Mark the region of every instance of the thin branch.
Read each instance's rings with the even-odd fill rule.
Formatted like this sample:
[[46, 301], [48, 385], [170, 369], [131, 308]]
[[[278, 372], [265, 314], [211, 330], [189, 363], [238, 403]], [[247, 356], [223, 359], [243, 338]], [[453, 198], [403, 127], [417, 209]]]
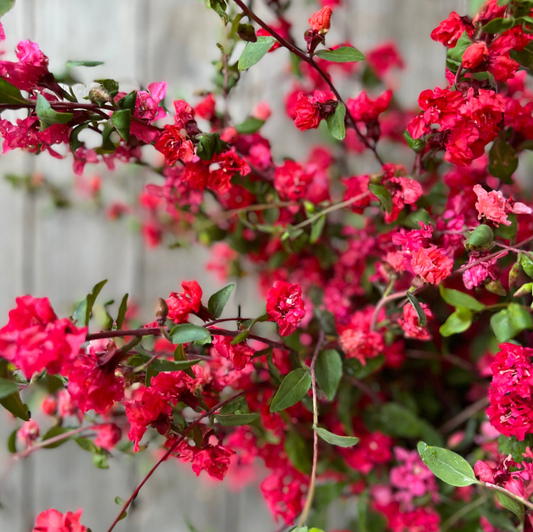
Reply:
[[98, 333], [86, 334], [86, 341], [109, 338], [121, 337], [130, 336], [161, 336], [161, 331], [159, 327], [155, 328], [143, 328], [131, 330], [121, 330], [103, 331]]
[[453, 418], [446, 422], [438, 431], [442, 434], [446, 434], [450, 432], [472, 417], [474, 415], [480, 411], [484, 409], [489, 405], [489, 401], [488, 397], [483, 397], [477, 401], [466, 408]]
[[124, 504], [122, 508], [107, 532], [111, 532], [120, 520], [122, 516], [127, 510], [142, 488], [158, 467], [165, 461], [185, 438], [201, 421], [203, 419], [213, 414], [223, 406], [238, 397], [244, 394], [246, 392], [242, 392], [218, 404], [209, 410], [205, 412], [188, 426], [181, 435], [169, 448], [163, 456], [151, 469]]
[[527, 500], [522, 498], [510, 491], [500, 486], [493, 484], [483, 482], [480, 484], [492, 490], [500, 492], [515, 500], [519, 501], [530, 509], [533, 509], [533, 503]]
[[311, 476], [310, 482], [305, 504], [301, 515], [299, 519], [299, 524], [302, 525], [307, 521], [314, 497], [316, 478], [318, 455], [318, 434], [316, 430], [318, 426], [318, 409], [317, 392], [315, 368], [317, 358], [325, 338], [325, 334], [321, 329], [310, 365], [310, 370], [312, 381], [313, 415], [313, 458]]
[[372, 318], [370, 328], [371, 331], [375, 331], [376, 327], [377, 320], [379, 312], [383, 306], [387, 305], [389, 302], [406, 297], [408, 290], [394, 293], [381, 298], [376, 305]]

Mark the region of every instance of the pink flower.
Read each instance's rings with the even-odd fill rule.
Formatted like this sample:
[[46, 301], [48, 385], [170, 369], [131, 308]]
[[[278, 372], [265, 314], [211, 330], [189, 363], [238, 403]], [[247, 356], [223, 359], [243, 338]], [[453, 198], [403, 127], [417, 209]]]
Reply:
[[233, 338], [229, 337], [215, 335], [213, 338], [213, 346], [221, 356], [230, 360], [233, 364], [236, 370], [242, 370], [248, 365], [255, 351], [249, 347], [246, 342], [242, 342], [235, 345], [231, 345]]
[[281, 281], [276, 281], [268, 293], [266, 308], [269, 319], [269, 321], [275, 321], [279, 327], [279, 334], [282, 336], [287, 336], [293, 333], [296, 329], [299, 323], [305, 315], [305, 310], [300, 286]]
[[427, 248], [420, 248], [413, 252], [411, 264], [414, 272], [427, 282], [433, 284], [438, 284], [446, 278], [451, 275], [453, 264], [453, 260], [446, 256], [444, 252], [432, 244]]
[[515, 203], [513, 207], [504, 197], [502, 191], [495, 191], [487, 192], [481, 185], [477, 184], [473, 188], [478, 200], [475, 205], [478, 212], [478, 220], [484, 217], [488, 220], [492, 221], [497, 225], [502, 224], [510, 226], [511, 222], [507, 217], [507, 212], [512, 212], [518, 214], [531, 214], [533, 210], [522, 203]]
[[310, 185], [313, 180], [313, 173], [303, 168], [300, 164], [290, 160], [286, 160], [284, 164], [276, 168], [274, 176], [274, 186], [279, 195], [282, 200], [297, 201], [305, 196]]
[[122, 431], [116, 424], [112, 423], [108, 423], [96, 428], [98, 434], [94, 441], [94, 443], [97, 447], [101, 447], [109, 452], [111, 452], [120, 440], [122, 435]]
[[236, 153], [235, 147], [218, 155], [215, 154], [210, 164], [219, 168], [210, 170], [207, 186], [218, 193], [223, 194], [229, 191], [231, 187], [230, 179], [236, 174], [243, 176], [249, 175], [251, 170], [247, 162]]
[[168, 314], [168, 318], [178, 323], [183, 323], [187, 322], [190, 313], [196, 313], [200, 310], [202, 294], [202, 289], [196, 281], [184, 281], [182, 284], [183, 292], [179, 294], [172, 292], [166, 302], [169, 310]]
[[[472, 289], [480, 286], [483, 282], [489, 278], [496, 280], [497, 278], [497, 258], [492, 258], [470, 267], [463, 272], [463, 281], [467, 289]], [[471, 252], [467, 266], [482, 259], [488, 252], [482, 254], [475, 252]]]
[[39, 426], [35, 420], [31, 419], [28, 421], [23, 423], [17, 433], [17, 440], [25, 445], [26, 448], [31, 447], [34, 441], [36, 441], [39, 436]]
[[[418, 316], [414, 307], [410, 304], [403, 305], [403, 317], [398, 319], [398, 323], [402, 328], [404, 332], [404, 336], [407, 338], [411, 338], [426, 341], [431, 339], [431, 335], [426, 328], [419, 325]], [[421, 306], [425, 313], [428, 321], [434, 317], [427, 305], [421, 303]]]
[[79, 523], [82, 512], [81, 508], [76, 513], [69, 512], [62, 514], [53, 508], [40, 513], [37, 517], [35, 526], [32, 532], [87, 532], [87, 528]]
[[260, 484], [262, 494], [268, 506], [276, 521], [280, 518], [287, 524], [292, 524], [295, 518], [301, 513], [303, 506], [303, 501], [308, 483], [308, 477], [293, 468], [291, 469], [277, 469]]
[[17, 307], [9, 312], [9, 323], [0, 330], [0, 355], [14, 364], [21, 369], [29, 380], [35, 372], [39, 372], [44, 369], [53, 374], [61, 372], [71, 364], [77, 356], [80, 347], [85, 340], [87, 328], [78, 328], [68, 319], [58, 319], [47, 298], [40, 299], [27, 295], [16, 299]]
[[388, 90], [374, 100], [370, 99], [367, 95], [365, 91], [363, 91], [355, 98], [348, 99], [346, 103], [347, 107], [353, 116], [355, 120], [365, 122], [365, 123], [377, 120], [380, 114], [386, 111], [392, 97], [392, 91]]
[[180, 159], [185, 162], [191, 162], [194, 156], [194, 147], [191, 141], [186, 139], [177, 125], [165, 124], [163, 132], [155, 143], [155, 148], [165, 156], [166, 164], [172, 166]]
[[195, 113], [200, 117], [206, 120], [210, 121], [216, 118], [216, 103], [213, 94], [209, 93], [194, 109]]

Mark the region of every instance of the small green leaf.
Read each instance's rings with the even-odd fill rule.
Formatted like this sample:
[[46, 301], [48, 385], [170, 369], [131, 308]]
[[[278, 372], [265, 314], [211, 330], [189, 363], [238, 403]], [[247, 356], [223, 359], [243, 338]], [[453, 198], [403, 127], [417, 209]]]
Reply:
[[304, 397], [305, 397], [311, 386], [311, 375], [306, 369], [298, 368], [287, 375], [283, 380], [279, 388], [272, 401], [270, 408], [270, 412], [278, 412], [290, 407], [297, 403]]
[[427, 317], [420, 303], [416, 297], [411, 292], [407, 292], [406, 296], [410, 303], [416, 311], [418, 319], [418, 325], [421, 327], [425, 327], [427, 324]]
[[175, 361], [161, 360], [159, 359], [154, 361], [150, 366], [158, 372], [173, 372], [186, 370], [199, 363], [200, 359], [180, 361]]
[[[74, 429], [71, 427], [64, 427], [56, 425], [48, 430], [43, 437], [43, 441], [47, 440], [66, 433]], [[71, 439], [72, 438], [67, 438], [50, 444], [43, 447], [49, 449], [58, 447]]]
[[376, 357], [366, 360], [366, 365], [364, 365], [358, 360], [353, 358], [345, 359], [344, 364], [345, 369], [346, 373], [358, 379], [363, 379], [380, 369], [384, 365], [385, 361], [385, 356], [381, 354]]
[[84, 123], [79, 125], [72, 129], [69, 139], [69, 144], [71, 152], [74, 154], [76, 150], [85, 144], [78, 139], [79, 134], [91, 124], [88, 123]]
[[13, 393], [18, 392], [18, 385], [14, 382], [8, 379], [0, 378], [0, 399], [2, 399], [12, 394]]
[[496, 18], [492, 20], [482, 27], [482, 31], [488, 33], [492, 34], [497, 33], [502, 33], [514, 27], [515, 23], [515, 19], [512, 17], [507, 17], [505, 18]]
[[226, 11], [227, 5], [225, 0], [203, 0], [206, 4], [206, 6], [214, 10], [219, 16], [225, 20], [227, 19], [227, 15]]
[[519, 162], [515, 149], [506, 141], [504, 137], [500, 134], [493, 143], [489, 153], [489, 161], [490, 161], [488, 169], [490, 174], [501, 179], [506, 183], [512, 184], [511, 176], [517, 169]]
[[23, 403], [21, 399], [18, 391], [0, 399], [0, 403], [4, 408], [10, 412], [16, 417], [21, 419], [24, 421], [29, 421], [30, 417], [30, 413], [26, 404]]
[[466, 308], [458, 307], [454, 313], [449, 316], [444, 324], [440, 327], [439, 331], [442, 336], [446, 337], [466, 331], [470, 326], [472, 322], [472, 311]]
[[119, 107], [123, 110], [127, 110], [128, 109], [133, 113], [135, 109], [136, 105], [137, 93], [135, 90], [129, 93], [118, 101], [118, 103]]
[[198, 142], [196, 152], [199, 158], [205, 161], [211, 161], [214, 155], [215, 141], [213, 137], [209, 135], [202, 135], [198, 137]]
[[439, 287], [440, 294], [443, 300], [447, 303], [455, 307], [460, 307], [472, 310], [478, 312], [485, 310], [485, 305], [481, 303], [471, 296], [460, 291], [454, 289], [450, 289], [446, 288], [441, 284]]
[[15, 3], [15, 0], [0, 0], [0, 17], [1, 17], [5, 14], [12, 9]]
[[246, 70], [261, 60], [276, 42], [275, 38], [268, 36], [261, 36], [263, 37], [258, 37], [256, 42], [249, 42], [244, 49], [238, 62], [238, 69], [241, 71]]
[[334, 50], [326, 50], [322, 49], [315, 52], [315, 55], [327, 61], [340, 63], [349, 62], [355, 62], [364, 60], [365, 56], [360, 51], [353, 47], [347, 46], [343, 46], [345, 47], [340, 47]]
[[236, 284], [231, 284], [226, 286], [212, 295], [209, 299], [208, 304], [208, 310], [215, 318], [219, 318], [222, 314], [225, 307], [229, 299], [235, 288]]
[[508, 240], [512, 240], [516, 236], [517, 230], [517, 214], [511, 213], [507, 215], [508, 219], [511, 223], [511, 225], [500, 224], [499, 227], [494, 229], [494, 236], [501, 238]]
[[511, 58], [517, 61], [524, 67], [528, 70], [531, 76], [533, 69], [533, 43], [529, 41], [529, 43], [523, 50], [519, 52], [515, 50], [511, 50]]
[[94, 286], [90, 294], [88, 294], [84, 300], [79, 304], [74, 313], [72, 319], [80, 326], [87, 326], [90, 320], [94, 304], [99, 294], [103, 287], [107, 282], [107, 280], [104, 280]]
[[235, 126], [238, 133], [243, 134], [252, 134], [256, 132], [264, 125], [264, 121], [254, 117], [249, 117], [243, 122]]
[[105, 62], [95, 61], [74, 61], [70, 60], [66, 62], [66, 67], [68, 68], [81, 66], [86, 67], [94, 67], [105, 64], [103, 63]]
[[490, 320], [491, 326], [494, 333], [499, 342], [501, 343], [513, 338], [523, 330], [533, 328], [533, 321], [529, 312], [520, 305], [515, 303], [510, 303], [507, 308], [493, 315]]
[[403, 134], [410, 148], [416, 153], [420, 153], [424, 150], [426, 143], [421, 139], [415, 139], [410, 135], [408, 131], [405, 131]]
[[92, 440], [87, 438], [79, 437], [78, 438], [74, 438], [74, 440], [82, 449], [93, 453], [97, 452], [97, 450], [96, 446]]
[[8, 82], [4, 79], [0, 78], [0, 103], [5, 104], [28, 104], [27, 100], [23, 97], [19, 89]]
[[524, 253], [525, 254], [522, 254], [520, 259], [520, 263], [525, 273], [531, 278], [533, 278], [533, 261], [530, 256]]
[[371, 192], [377, 197], [387, 213], [391, 213], [393, 206], [392, 197], [389, 191], [385, 186], [381, 184], [369, 183], [368, 187]]
[[479, 249], [484, 250], [489, 248], [492, 244], [494, 240], [494, 235], [492, 230], [489, 226], [485, 224], [481, 224], [474, 229], [470, 234], [465, 242], [465, 246], [469, 249]]
[[7, 446], [9, 452], [13, 454], [17, 453], [16, 442], [17, 444], [17, 435], [18, 429], [15, 429], [10, 435], [8, 439]]
[[326, 119], [328, 128], [331, 134], [335, 139], [339, 140], [343, 140], [346, 136], [345, 125], [345, 121], [346, 107], [342, 102], [338, 102], [336, 106], [335, 111], [329, 114]]
[[119, 134], [125, 141], [129, 140], [132, 113], [130, 109], [124, 109], [115, 111], [111, 117], [111, 122], [114, 126]]
[[319, 217], [316, 221], [312, 223], [310, 238], [310, 243], [312, 244], [316, 243], [319, 239], [324, 229], [326, 220], [326, 215]]
[[[102, 453], [95, 453], [93, 456], [93, 463], [97, 468], [102, 469], [109, 469], [109, 467], [107, 461], [107, 455]], [[124, 512], [121, 517], [120, 519], [122, 519], [126, 516], [126, 512]]]
[[247, 42], [257, 42], [257, 36], [253, 27], [251, 24], [238, 24], [237, 29], [238, 34], [241, 39]]
[[121, 329], [124, 323], [128, 307], [128, 294], [125, 294], [121, 302], [119, 307], [118, 314], [116, 322], [117, 329]]
[[508, 496], [502, 493], [497, 491], [496, 493], [496, 497], [498, 501], [502, 506], [516, 515], [522, 523], [524, 517], [525, 509], [523, 504]]
[[359, 442], [359, 438], [355, 437], [347, 436], [341, 436], [334, 434], [327, 430], [319, 427], [314, 428], [318, 434], [322, 439], [328, 443], [341, 447], [351, 447], [355, 445]]
[[289, 431], [286, 436], [284, 444], [284, 449], [295, 468], [300, 471], [306, 474], [310, 474], [312, 468], [311, 455], [310, 449], [307, 444], [305, 439], [294, 431]]
[[229, 402], [224, 405], [220, 410], [219, 414], [249, 414], [249, 409], [248, 404], [244, 395], [241, 395], [236, 397]]
[[223, 426], [230, 427], [245, 425], [249, 424], [255, 421], [259, 418], [259, 414], [253, 413], [248, 414], [220, 414], [215, 416], [216, 420]]
[[333, 401], [339, 384], [342, 377], [343, 369], [342, 359], [338, 351], [331, 349], [320, 352], [317, 358], [315, 369], [316, 380], [329, 401]]
[[67, 124], [73, 117], [73, 113], [60, 113], [53, 110], [49, 102], [41, 94], [37, 94], [37, 102], [35, 110], [41, 124], [41, 131], [42, 131], [54, 124]]
[[395, 402], [391, 402], [380, 405], [373, 411], [368, 411], [367, 418], [371, 425], [373, 425], [373, 430], [379, 430], [388, 435], [395, 437], [401, 437], [410, 438], [419, 437], [421, 430], [420, 421], [412, 411], [403, 405]]
[[211, 335], [209, 331], [203, 327], [198, 326], [191, 324], [187, 323], [185, 324], [181, 324], [176, 326], [170, 331], [170, 335], [174, 344], [179, 344], [188, 343], [200, 340], [205, 340], [210, 339]]

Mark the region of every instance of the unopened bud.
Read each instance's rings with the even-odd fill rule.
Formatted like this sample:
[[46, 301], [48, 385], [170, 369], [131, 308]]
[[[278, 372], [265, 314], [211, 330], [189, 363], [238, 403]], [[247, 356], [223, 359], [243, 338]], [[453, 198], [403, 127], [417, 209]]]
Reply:
[[161, 298], [159, 298], [158, 303], [158, 309], [156, 313], [156, 320], [159, 326], [163, 327], [165, 323], [168, 315], [168, 306], [165, 300]]
[[533, 283], [525, 283], [519, 288], [518, 288], [514, 294], [514, 297], [520, 297], [529, 294], [533, 293]]
[[107, 102], [112, 102], [111, 96], [108, 90], [105, 87], [101, 86], [91, 90], [88, 95], [89, 99], [92, 103], [101, 104]]
[[489, 280], [491, 281], [486, 282], [484, 286], [490, 292], [500, 296], [504, 296], [506, 295], [506, 291], [505, 290], [499, 281], [493, 280]]
[[516, 283], [521, 270], [520, 259], [520, 255], [519, 253], [518, 259], [512, 267], [509, 273], [509, 288], [513, 287]]
[[330, 27], [330, 23], [332, 12], [331, 8], [325, 5], [321, 10], [317, 12], [312, 15], [308, 22], [310, 23], [311, 29], [323, 35], [324, 35], [329, 31]]
[[384, 174], [371, 174], [369, 178], [369, 182], [373, 184], [381, 184], [384, 176]]

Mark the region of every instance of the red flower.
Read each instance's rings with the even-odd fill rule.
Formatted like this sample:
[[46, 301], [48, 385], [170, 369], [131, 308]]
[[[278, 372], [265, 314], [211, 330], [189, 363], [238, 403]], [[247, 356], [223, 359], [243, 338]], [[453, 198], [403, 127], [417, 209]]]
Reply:
[[463, 55], [462, 62], [464, 67], [469, 69], [473, 69], [477, 67], [482, 62], [487, 60], [489, 56], [489, 52], [486, 43], [481, 41], [482, 42], [476, 42], [470, 45], [465, 51]]
[[200, 117], [206, 120], [210, 121], [216, 118], [216, 114], [215, 110], [216, 104], [213, 94], [209, 93], [194, 109], [195, 113]]
[[78, 328], [68, 319], [58, 319], [47, 298], [40, 299], [27, 295], [16, 299], [17, 307], [9, 312], [9, 323], [0, 330], [0, 355], [14, 364], [21, 369], [29, 380], [35, 372], [39, 372], [44, 369], [53, 374], [61, 372], [71, 364], [78, 355], [79, 349], [85, 340], [87, 328]]
[[227, 192], [231, 186], [231, 178], [237, 173], [244, 176], [250, 173], [250, 168], [246, 161], [236, 154], [235, 146], [231, 149], [213, 157], [210, 163], [212, 165], [218, 165], [218, 169], [210, 171], [207, 186], [218, 193], [223, 194]]
[[299, 130], [317, 129], [322, 119], [326, 118], [334, 109], [333, 105], [321, 105], [327, 102], [332, 102], [332, 104], [336, 101], [335, 97], [332, 93], [328, 93], [321, 91], [314, 91], [312, 95], [308, 96], [304, 93], [299, 94], [294, 110], [295, 117], [294, 121]]
[[236, 370], [242, 370], [250, 361], [255, 351], [247, 345], [246, 342], [242, 342], [235, 345], [231, 345], [233, 338], [231, 337], [221, 336], [215, 335], [213, 338], [213, 345], [219, 355], [230, 360], [233, 364]]
[[412, 253], [412, 265], [414, 273], [418, 275], [427, 282], [433, 284], [438, 284], [451, 274], [453, 266], [453, 260], [448, 257], [444, 252], [432, 244], [427, 248], [420, 248]]
[[276, 168], [274, 178], [274, 186], [279, 195], [282, 200], [297, 201], [305, 196], [308, 190], [309, 186], [313, 180], [313, 174], [304, 169], [300, 164], [290, 160], [286, 160], [282, 166]]
[[465, 26], [462, 19], [456, 12], [451, 12], [448, 18], [439, 24], [440, 25], [431, 32], [431, 38], [435, 41], [443, 43], [446, 46], [450, 48], [454, 48], [464, 31], [467, 31], [468, 35], [471, 36], [474, 30], [472, 25]]
[[313, 14], [308, 21], [312, 30], [317, 32], [321, 34], [325, 34], [329, 31], [330, 27], [330, 22], [332, 14], [331, 7], [325, 6], [319, 11]]
[[185, 162], [190, 162], [194, 156], [194, 147], [191, 141], [186, 139], [186, 138], [182, 133], [180, 128], [176, 125], [166, 124], [164, 127], [164, 131], [155, 143], [155, 148], [165, 156], [166, 164], [172, 166], [180, 159]]
[[300, 286], [281, 281], [276, 281], [268, 293], [266, 309], [269, 317], [269, 321], [275, 321], [279, 327], [279, 334], [282, 336], [287, 336], [293, 333], [296, 329], [299, 323], [305, 315], [305, 310]]
[[374, 100], [370, 99], [364, 90], [355, 98], [348, 99], [346, 104], [348, 109], [354, 117], [355, 120], [365, 122], [365, 123], [377, 120], [380, 114], [386, 111], [392, 97], [392, 91], [388, 90]]
[[404, 67], [404, 63], [398, 51], [394, 42], [387, 42], [378, 46], [366, 54], [366, 60], [376, 75], [381, 78], [385, 75], [388, 70], [396, 66], [401, 69]]
[[182, 283], [183, 293], [179, 294], [172, 292], [166, 302], [169, 310], [168, 313], [168, 318], [178, 323], [183, 323], [187, 322], [190, 313], [196, 313], [200, 310], [202, 294], [202, 289], [196, 281], [183, 281]]
[[108, 423], [98, 427], [96, 427], [98, 434], [94, 441], [95, 445], [104, 449], [111, 452], [120, 440], [122, 435], [122, 431], [116, 424], [112, 423]]
[[82, 513], [81, 509], [74, 513], [70, 512], [63, 514], [53, 508], [40, 513], [37, 517], [35, 526], [32, 532], [87, 532], [87, 528], [85, 526], [81, 525], [79, 521]]
[[[425, 327], [420, 326], [417, 313], [413, 306], [410, 303], [403, 306], [403, 317], [398, 319], [398, 323], [402, 328], [404, 332], [404, 336], [407, 338], [411, 338], [426, 341], [431, 339], [431, 335]], [[427, 305], [421, 303], [421, 306], [424, 311], [428, 321], [434, 317]]]

